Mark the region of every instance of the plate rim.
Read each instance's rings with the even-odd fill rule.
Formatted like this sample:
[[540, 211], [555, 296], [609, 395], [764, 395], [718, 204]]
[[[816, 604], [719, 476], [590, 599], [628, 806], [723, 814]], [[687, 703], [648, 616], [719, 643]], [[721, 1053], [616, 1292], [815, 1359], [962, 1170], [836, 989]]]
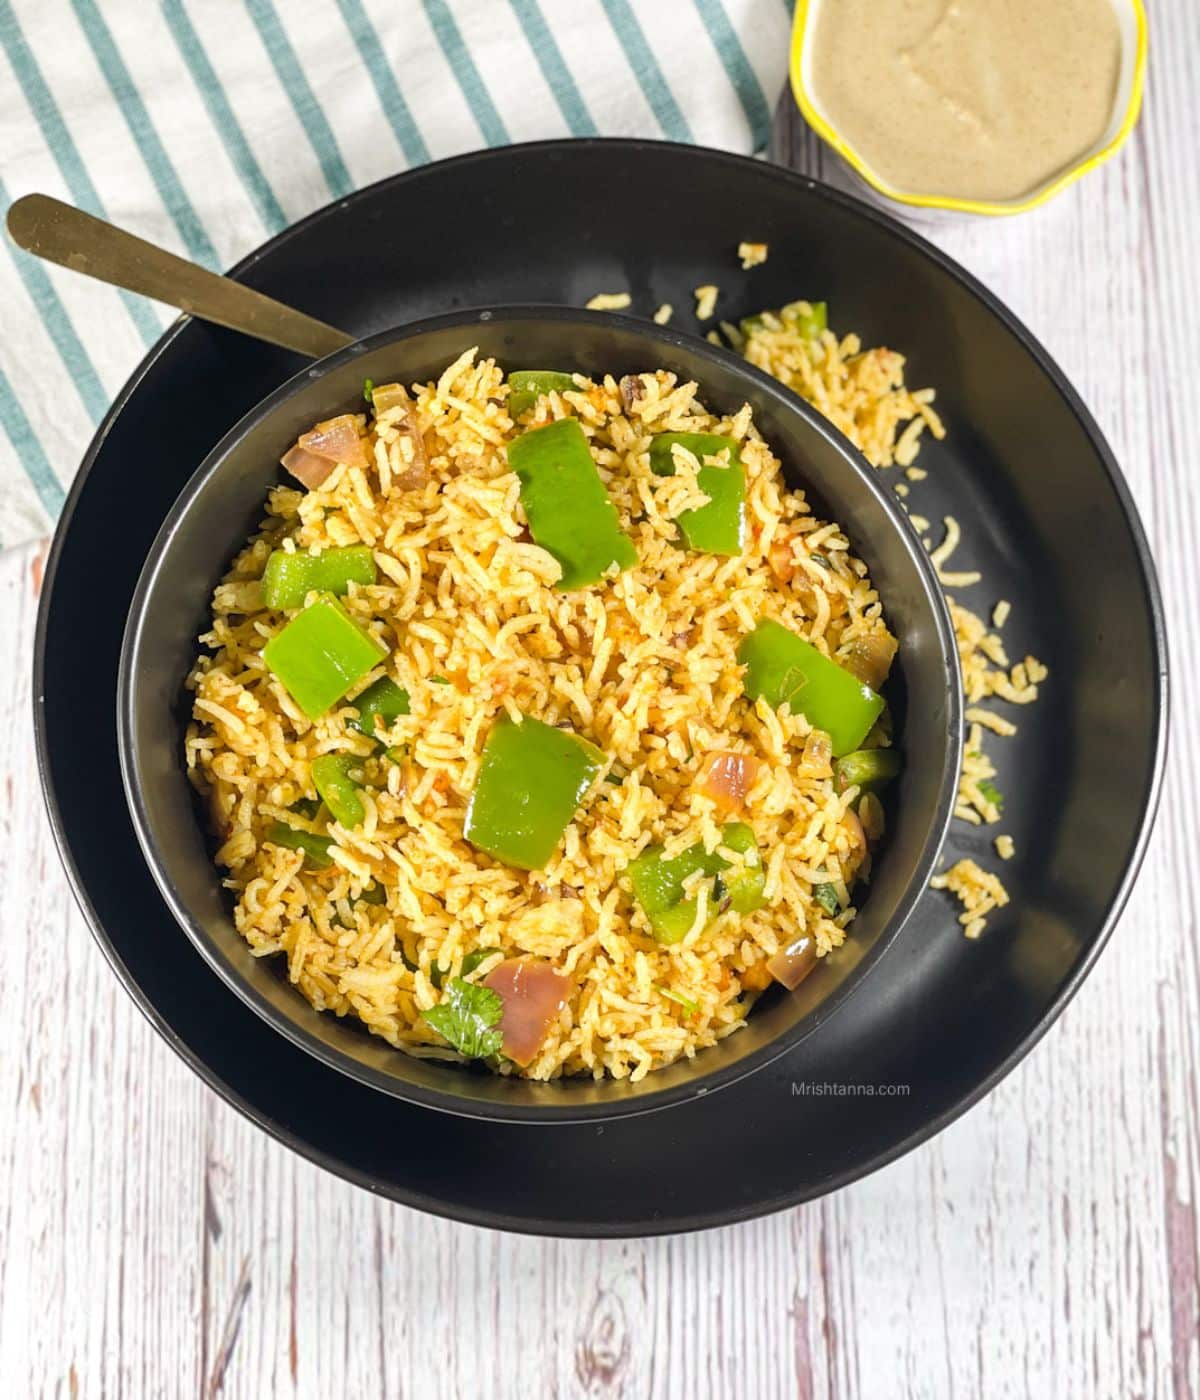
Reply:
[[[226, 274], [238, 279], [311, 226], [404, 181], [415, 183], [430, 172], [506, 160], [512, 152], [563, 154], [583, 148], [619, 148], [634, 158], [644, 151], [728, 165], [814, 193], [878, 228], [930, 260], [971, 295], [1008, 331], [1057, 391], [1093, 447], [1124, 518], [1139, 567], [1155, 665], [1153, 758], [1139, 801], [1139, 825], [1110, 905], [1090, 946], [1035, 1023], [973, 1089], [896, 1142], [822, 1181], [818, 1191], [787, 1192], [737, 1208], [688, 1215], [664, 1223], [652, 1218], [633, 1222], [550, 1221], [445, 1203], [407, 1188], [383, 1191], [364, 1172], [313, 1146], [248, 1100], [205, 1064], [161, 1015], [126, 967], [93, 908], [68, 843], [61, 808], [52, 782], [44, 706], [47, 633], [61, 556], [83, 490], [111, 429], [152, 368], [193, 319], [185, 314], [176, 318], [137, 364], [93, 435], [68, 492], [46, 561], [34, 635], [32, 702], [38, 779], [53, 840], [75, 901], [99, 949], [138, 1008], [166, 1043], [212, 1090], [276, 1140], [316, 1164], [378, 1196], [460, 1222], [538, 1236], [585, 1238], [623, 1238], [682, 1233], [752, 1220], [827, 1195], [877, 1171], [931, 1139], [981, 1101], [1037, 1046], [1077, 993], [1111, 938], [1145, 859], [1161, 797], [1169, 738], [1170, 685], [1168, 641], [1160, 585], [1145, 528], [1129, 487], [1105, 435], [1060, 366], [1033, 333], [971, 272], [893, 215], [813, 177], [783, 166], [709, 147], [638, 138], [594, 137], [535, 141], [473, 151], [397, 172], [318, 208], [252, 250]], [[522, 1132], [562, 1131], [581, 1125], [529, 1125]]]

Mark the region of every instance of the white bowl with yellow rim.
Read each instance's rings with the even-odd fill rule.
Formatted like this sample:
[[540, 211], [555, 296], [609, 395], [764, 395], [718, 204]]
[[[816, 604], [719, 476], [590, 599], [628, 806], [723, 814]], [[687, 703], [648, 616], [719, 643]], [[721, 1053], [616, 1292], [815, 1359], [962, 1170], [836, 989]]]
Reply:
[[1117, 153], [1133, 129], [1140, 113], [1148, 42], [1148, 26], [1142, 0], [1111, 0], [1119, 37], [1120, 51], [1111, 110], [1107, 124], [1078, 156], [1014, 198], [970, 197], [960, 193], [936, 193], [900, 185], [885, 177], [841, 131], [814, 78], [815, 34], [824, 9], [840, 0], [796, 0], [789, 73], [795, 98], [808, 123], [863, 181], [884, 199], [930, 211], [942, 210], [991, 216], [1019, 213], [1039, 206]]

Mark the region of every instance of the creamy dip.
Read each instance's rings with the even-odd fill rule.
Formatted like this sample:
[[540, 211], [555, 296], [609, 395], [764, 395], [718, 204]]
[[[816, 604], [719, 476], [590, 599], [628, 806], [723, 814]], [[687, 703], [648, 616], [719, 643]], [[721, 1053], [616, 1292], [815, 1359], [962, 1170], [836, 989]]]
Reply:
[[806, 74], [815, 104], [873, 172], [899, 191], [1000, 201], [1027, 195], [1087, 153], [1105, 133], [1113, 112], [1121, 58], [1120, 32], [1112, 0], [824, 0], [817, 13]]

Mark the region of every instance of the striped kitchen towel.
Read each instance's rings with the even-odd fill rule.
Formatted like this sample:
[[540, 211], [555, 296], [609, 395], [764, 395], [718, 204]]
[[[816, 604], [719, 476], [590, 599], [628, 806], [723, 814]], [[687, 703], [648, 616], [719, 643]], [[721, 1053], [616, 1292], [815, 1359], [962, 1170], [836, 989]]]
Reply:
[[[745, 152], [763, 150], [785, 74], [790, 0], [158, 0], [0, 0], [0, 207], [34, 189], [56, 195], [217, 270], [320, 205], [401, 169], [487, 145], [561, 136], [634, 135], [708, 144]], [[20, 252], [5, 238], [0, 260], [0, 546], [11, 546], [47, 533], [92, 433], [124, 379], [174, 315], [164, 308], [47, 266]]]

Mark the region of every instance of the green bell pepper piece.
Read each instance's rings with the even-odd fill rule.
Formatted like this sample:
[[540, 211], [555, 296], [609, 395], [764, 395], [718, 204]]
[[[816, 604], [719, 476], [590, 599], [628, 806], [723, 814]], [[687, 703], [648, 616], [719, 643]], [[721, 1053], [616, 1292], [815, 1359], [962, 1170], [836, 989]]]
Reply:
[[509, 865], [528, 870], [542, 869], [553, 855], [568, 824], [604, 765], [604, 755], [596, 746], [574, 734], [526, 717], [519, 724], [504, 716], [495, 722], [485, 742], [479, 774], [467, 811], [464, 832], [465, 838], [479, 849]]
[[802, 713], [814, 727], [829, 733], [834, 757], [840, 757], [858, 748], [885, 706], [881, 697], [802, 638], [774, 620], [762, 620], [742, 642], [736, 658], [745, 667], [744, 688], [749, 699], [766, 698], [774, 707], [789, 703], [794, 713]]
[[573, 376], [567, 373], [548, 370], [511, 371], [507, 379], [510, 391], [507, 403], [509, 415], [514, 420], [529, 409], [541, 397], [551, 392], [560, 392], [577, 389]]
[[781, 308], [779, 315], [782, 321], [807, 339], [816, 340], [827, 327], [827, 305], [824, 301], [811, 303], [799, 302], [790, 303]]
[[891, 748], [873, 748], [853, 751], [838, 759], [834, 766], [835, 787], [841, 793], [854, 785], [864, 792], [875, 791], [897, 777], [902, 769], [902, 760], [898, 751]]
[[556, 587], [565, 592], [598, 582], [614, 562], [624, 571], [638, 561], [632, 541], [621, 531], [617, 513], [599, 476], [586, 437], [576, 419], [564, 419], [526, 433], [509, 444], [507, 451], [510, 466], [519, 478], [522, 503], [534, 541], [558, 560], [564, 572]]
[[376, 583], [377, 573], [373, 553], [366, 545], [327, 549], [316, 555], [275, 549], [269, 557], [262, 578], [262, 595], [267, 608], [290, 609], [302, 606], [308, 594], [314, 590], [344, 596], [351, 582], [367, 585]]
[[363, 778], [362, 759], [352, 754], [338, 753], [322, 755], [312, 761], [311, 770], [314, 785], [334, 819], [348, 829], [361, 825], [365, 817], [365, 807], [357, 792]]
[[304, 852], [305, 863], [313, 868], [322, 869], [330, 867], [333, 862], [329, 853], [332, 843], [331, 839], [299, 830], [277, 820], [268, 829], [265, 839], [269, 843]]
[[840, 903], [835, 886], [828, 882], [823, 882], [813, 886], [813, 897], [828, 916], [832, 917], [836, 916], [840, 909]]
[[1004, 801], [1004, 796], [996, 786], [988, 779], [978, 781], [977, 786], [982, 795], [999, 810], [1003, 811]]
[[747, 865], [729, 875], [730, 863], [716, 852], [708, 853], [700, 842], [670, 859], [664, 859], [659, 846], [650, 847], [627, 866], [627, 871], [634, 895], [646, 914], [655, 937], [662, 944], [676, 944], [691, 930], [696, 918], [698, 898], [684, 898], [684, 882], [698, 871], [717, 878], [709, 905], [709, 921], [716, 917], [725, 898], [730, 898], [730, 907], [739, 913], [747, 913], [762, 906], [765, 879], [752, 830], [745, 823], [729, 823], [722, 830], [722, 844], [742, 854], [755, 853]]
[[[774, 314], [787, 326], [806, 338], [814, 340], [827, 328], [827, 302], [802, 303], [798, 301], [786, 305]], [[739, 324], [743, 336], [747, 339], [764, 325], [763, 315], [759, 314], [743, 318]]]
[[698, 871], [711, 875], [716, 873], [716, 866], [701, 844], [696, 844], [672, 858], [663, 858], [661, 846], [651, 846], [628, 865], [627, 872], [634, 895], [650, 922], [652, 931], [658, 941], [668, 944], [678, 943], [694, 925], [698, 904], [697, 898], [685, 899], [683, 892], [684, 882]]
[[696, 898], [682, 901], [665, 909], [647, 913], [655, 939], [665, 945], [675, 945], [682, 941], [691, 930], [695, 922], [698, 905]]
[[358, 708], [358, 719], [349, 721], [349, 726], [370, 738], [377, 738], [377, 728], [388, 728], [398, 717], [410, 714], [410, 699], [407, 691], [385, 676], [375, 681], [352, 702]]
[[387, 648], [356, 624], [333, 595], [322, 594], [283, 628], [263, 649], [263, 662], [310, 719], [318, 719], [370, 670], [387, 656]]
[[[730, 556], [742, 553], [745, 543], [746, 520], [745, 503], [745, 476], [736, 441], [731, 438], [713, 434], [673, 432], [652, 438], [649, 455], [651, 468], [656, 475], [673, 476], [675, 471], [671, 447], [678, 445], [694, 454], [701, 464], [697, 479], [699, 487], [711, 500], [706, 506], [684, 512], [675, 520], [689, 547], [697, 551]], [[704, 458], [727, 453], [728, 466], [705, 465]]]
[[745, 914], [761, 907], [764, 902], [765, 874], [752, 830], [744, 823], [730, 823], [723, 828], [722, 845], [748, 857], [745, 864], [727, 873], [728, 863], [721, 859], [721, 872], [717, 876], [714, 886], [714, 902], [719, 910], [726, 897], [730, 900], [730, 907], [739, 914]]

